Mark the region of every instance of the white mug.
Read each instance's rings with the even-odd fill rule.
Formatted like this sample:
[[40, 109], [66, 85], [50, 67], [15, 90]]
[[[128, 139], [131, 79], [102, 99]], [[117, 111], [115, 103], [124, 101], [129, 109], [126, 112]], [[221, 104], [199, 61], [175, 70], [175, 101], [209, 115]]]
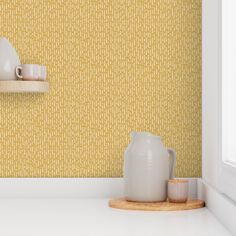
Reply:
[[36, 64], [25, 64], [17, 66], [15, 70], [16, 74], [17, 77], [23, 80], [46, 80], [46, 68], [45, 66], [41, 66]]

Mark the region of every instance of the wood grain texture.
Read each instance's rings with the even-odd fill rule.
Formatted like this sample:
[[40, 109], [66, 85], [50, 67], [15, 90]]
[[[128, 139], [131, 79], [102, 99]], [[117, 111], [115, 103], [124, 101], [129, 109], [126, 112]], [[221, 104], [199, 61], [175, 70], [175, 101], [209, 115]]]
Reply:
[[153, 211], [174, 211], [189, 210], [201, 208], [205, 206], [205, 205], [204, 201], [200, 200], [189, 200], [185, 203], [171, 203], [167, 201], [165, 202], [154, 202], [150, 203], [140, 202], [135, 202], [127, 201], [123, 198], [118, 198], [120, 199], [114, 199], [109, 201], [109, 205], [111, 208], [115, 208], [129, 210], [134, 210]]

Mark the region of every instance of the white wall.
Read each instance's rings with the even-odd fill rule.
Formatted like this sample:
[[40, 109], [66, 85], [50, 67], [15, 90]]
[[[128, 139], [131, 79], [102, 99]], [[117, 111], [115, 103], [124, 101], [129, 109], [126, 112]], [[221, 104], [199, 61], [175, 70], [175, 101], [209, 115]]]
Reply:
[[220, 61], [220, 36], [219, 28], [220, 0], [203, 0], [202, 3], [202, 50], [202, 116], [202, 157], [203, 179], [208, 183], [218, 188], [218, 171], [219, 149], [220, 145], [219, 140], [220, 135], [219, 124], [220, 121], [218, 117], [220, 107], [219, 93], [219, 89]]

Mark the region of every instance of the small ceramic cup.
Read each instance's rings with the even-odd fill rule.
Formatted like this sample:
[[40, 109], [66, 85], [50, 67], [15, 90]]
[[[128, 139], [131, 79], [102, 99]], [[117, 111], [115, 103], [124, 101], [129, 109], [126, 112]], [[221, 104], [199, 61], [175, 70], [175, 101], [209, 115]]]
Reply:
[[16, 76], [20, 79], [25, 80], [46, 80], [46, 68], [45, 66], [41, 66], [36, 64], [24, 64], [16, 67], [15, 72], [16, 72]]
[[28, 80], [38, 80], [40, 75], [40, 70], [41, 70], [39, 65], [33, 64], [25, 64], [17, 66], [15, 70], [16, 72], [16, 74], [19, 79]]
[[188, 197], [188, 182], [187, 180], [179, 179], [172, 179], [168, 181], [168, 200], [171, 202], [179, 203], [183, 203], [187, 201]]

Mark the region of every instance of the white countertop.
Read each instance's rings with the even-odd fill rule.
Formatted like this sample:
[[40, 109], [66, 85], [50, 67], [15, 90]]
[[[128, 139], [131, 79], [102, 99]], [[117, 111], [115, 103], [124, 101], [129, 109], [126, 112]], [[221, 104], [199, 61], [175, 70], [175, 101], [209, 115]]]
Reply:
[[114, 209], [108, 208], [108, 199], [27, 199], [0, 199], [0, 235], [9, 236], [77, 236], [79, 235], [84, 236], [145, 236], [183, 236], [187, 235], [194, 236], [208, 236], [212, 235], [217, 236], [227, 236], [231, 235], [227, 230], [215, 217], [207, 208], [195, 210], [179, 212], [154, 212], [132, 211]]

